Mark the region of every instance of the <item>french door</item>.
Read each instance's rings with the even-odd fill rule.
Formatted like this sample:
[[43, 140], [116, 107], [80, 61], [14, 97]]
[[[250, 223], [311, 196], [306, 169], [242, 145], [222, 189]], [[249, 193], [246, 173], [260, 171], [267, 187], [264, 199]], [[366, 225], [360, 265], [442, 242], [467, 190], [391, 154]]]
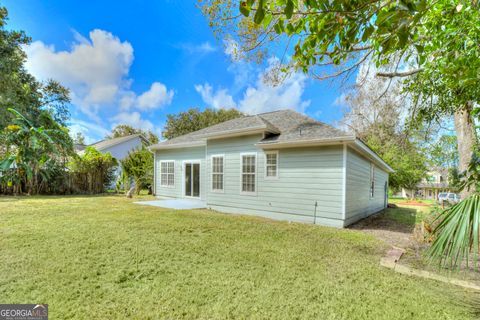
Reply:
[[186, 162], [185, 164], [184, 173], [185, 171], [184, 183], [185, 197], [200, 197], [200, 163], [192, 162]]

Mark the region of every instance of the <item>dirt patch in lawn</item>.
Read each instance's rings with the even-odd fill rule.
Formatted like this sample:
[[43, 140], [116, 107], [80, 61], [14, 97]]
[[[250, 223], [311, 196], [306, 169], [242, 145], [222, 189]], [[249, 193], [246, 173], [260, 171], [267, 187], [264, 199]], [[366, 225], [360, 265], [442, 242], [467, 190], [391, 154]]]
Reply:
[[432, 205], [430, 204], [421, 202], [413, 201], [410, 201], [406, 202], [402, 202], [401, 205], [412, 206], [423, 206], [427, 207]]
[[414, 244], [413, 235], [415, 224], [399, 222], [398, 220], [392, 219], [388, 216], [389, 210], [393, 209], [388, 209], [379, 213], [363, 219], [352, 225], [349, 228], [371, 234], [384, 241], [390, 245], [405, 248], [412, 246]]

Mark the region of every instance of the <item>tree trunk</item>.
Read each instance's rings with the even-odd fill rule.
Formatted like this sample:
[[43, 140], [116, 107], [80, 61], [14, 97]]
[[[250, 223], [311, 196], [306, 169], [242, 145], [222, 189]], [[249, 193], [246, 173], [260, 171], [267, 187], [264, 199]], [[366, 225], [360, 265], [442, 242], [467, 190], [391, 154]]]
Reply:
[[[457, 110], [454, 114], [454, 121], [458, 144], [459, 160], [459, 172], [465, 172], [468, 168], [468, 166], [472, 158], [472, 153], [477, 142], [474, 124], [471, 117], [470, 113], [471, 109], [471, 105], [467, 104], [463, 109]], [[462, 199], [464, 199], [470, 195], [474, 190], [468, 190], [464, 189], [460, 194]]]

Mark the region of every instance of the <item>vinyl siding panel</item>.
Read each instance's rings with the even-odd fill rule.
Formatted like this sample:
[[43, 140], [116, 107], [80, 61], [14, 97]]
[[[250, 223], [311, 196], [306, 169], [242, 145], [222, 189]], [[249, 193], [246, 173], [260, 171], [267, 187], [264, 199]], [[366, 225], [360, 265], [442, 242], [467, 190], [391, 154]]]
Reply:
[[[226, 212], [251, 214], [264, 216], [277, 219], [308, 222], [313, 223], [316, 202], [316, 222], [336, 226], [342, 226], [342, 146], [278, 149], [278, 178], [265, 178], [265, 152], [261, 149], [254, 146], [261, 139], [260, 135], [241, 137], [208, 141], [207, 152], [207, 205], [211, 208]], [[256, 163], [256, 194], [241, 194], [241, 154], [255, 152], [257, 156]], [[211, 192], [211, 155], [224, 154], [224, 192]]]
[[370, 161], [352, 149], [347, 147], [346, 185], [346, 201], [345, 205], [346, 213], [345, 226], [358, 220], [384, 209], [386, 204], [385, 199], [385, 185], [388, 181], [388, 173], [376, 166], [374, 178], [375, 183], [374, 194], [374, 198], [370, 197]]
[[[160, 150], [156, 151], [155, 158], [156, 163], [155, 164], [156, 171], [155, 178], [155, 195], [157, 196], [177, 198], [184, 198], [184, 169], [183, 162], [189, 160], [200, 162], [200, 199], [205, 200], [205, 196], [206, 192], [205, 187], [205, 176], [206, 172], [205, 167], [205, 147], [196, 147], [194, 148], [177, 149], [167, 150]], [[175, 184], [173, 188], [161, 186], [160, 162], [164, 160], [175, 160]]]
[[140, 137], [137, 137], [127, 141], [101, 150], [100, 152], [103, 153], [109, 153], [115, 158], [120, 161], [121, 160], [125, 159], [130, 151], [133, 151], [137, 149], [141, 149], [142, 145], [143, 145], [142, 141]]

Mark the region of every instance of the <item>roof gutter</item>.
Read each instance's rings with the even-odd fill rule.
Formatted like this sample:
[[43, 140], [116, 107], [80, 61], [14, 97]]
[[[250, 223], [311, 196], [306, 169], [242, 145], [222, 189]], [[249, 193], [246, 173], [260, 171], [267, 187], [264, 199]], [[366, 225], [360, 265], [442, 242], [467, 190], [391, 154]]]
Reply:
[[160, 150], [177, 149], [190, 147], [194, 147], [205, 146], [207, 141], [203, 140], [202, 141], [198, 141], [182, 143], [174, 144], [168, 144], [162, 145], [163, 144], [154, 145], [147, 148], [151, 151]]
[[316, 139], [300, 140], [284, 142], [264, 143], [258, 143], [254, 145], [256, 146], [265, 149], [289, 148], [293, 147], [316, 146], [334, 145], [341, 144], [347, 142], [353, 142], [356, 138], [353, 136], [344, 136], [346, 137], [341, 137], [321, 139]]

